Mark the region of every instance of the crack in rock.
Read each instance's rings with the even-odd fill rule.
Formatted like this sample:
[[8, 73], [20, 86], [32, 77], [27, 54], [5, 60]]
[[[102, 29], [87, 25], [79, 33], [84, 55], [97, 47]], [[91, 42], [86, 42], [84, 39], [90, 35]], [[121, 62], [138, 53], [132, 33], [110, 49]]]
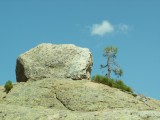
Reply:
[[63, 101], [58, 98], [56, 93], [55, 92], [56, 99], [66, 108], [71, 111], [76, 111], [66, 106]]

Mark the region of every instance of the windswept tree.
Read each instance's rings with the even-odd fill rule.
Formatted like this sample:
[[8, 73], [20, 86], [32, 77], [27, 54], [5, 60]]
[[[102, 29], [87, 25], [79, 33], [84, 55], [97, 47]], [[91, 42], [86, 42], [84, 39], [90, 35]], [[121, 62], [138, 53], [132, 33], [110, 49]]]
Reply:
[[115, 58], [116, 60], [116, 55], [118, 51], [118, 48], [113, 46], [108, 46], [110, 47], [106, 47], [104, 50], [104, 52], [103, 56], [107, 58], [107, 64], [105, 65], [101, 65], [101, 68], [107, 68], [107, 73], [106, 74], [107, 78], [111, 79], [110, 78], [111, 72], [113, 72], [117, 77], [121, 77], [123, 75], [123, 71], [120, 67], [119, 64], [116, 63]]

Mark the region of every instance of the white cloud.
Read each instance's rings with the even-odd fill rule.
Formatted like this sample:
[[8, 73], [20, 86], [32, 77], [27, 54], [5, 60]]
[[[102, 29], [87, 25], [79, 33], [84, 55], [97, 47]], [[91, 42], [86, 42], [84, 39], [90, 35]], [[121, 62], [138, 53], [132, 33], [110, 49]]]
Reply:
[[91, 33], [91, 35], [95, 35], [102, 36], [109, 34], [110, 33], [118, 34], [117, 33], [127, 34], [129, 30], [130, 32], [131, 28], [131, 27], [126, 24], [122, 23], [116, 25], [115, 23], [115, 25], [110, 23], [109, 21], [105, 20], [100, 24], [94, 24], [90, 27]]
[[119, 31], [124, 32], [122, 33], [127, 33], [129, 29], [129, 26], [125, 24], [119, 24], [118, 27]]
[[100, 24], [93, 24], [91, 28], [91, 33], [92, 35], [96, 35], [103, 36], [109, 33], [115, 32], [114, 31], [114, 27], [111, 23], [106, 20], [104, 21]]

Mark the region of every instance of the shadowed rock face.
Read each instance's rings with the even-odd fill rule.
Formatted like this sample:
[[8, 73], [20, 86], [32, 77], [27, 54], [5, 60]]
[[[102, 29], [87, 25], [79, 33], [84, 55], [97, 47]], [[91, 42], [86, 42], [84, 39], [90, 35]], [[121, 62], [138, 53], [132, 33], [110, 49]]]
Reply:
[[34, 79], [53, 78], [70, 78], [74, 80], [89, 79], [93, 63], [92, 58], [91, 52], [86, 48], [81, 48], [71, 44], [62, 44], [58, 45], [52, 44], [41, 44], [36, 47], [32, 49], [21, 55], [17, 58], [16, 71], [17, 82], [25, 82], [29, 79]]

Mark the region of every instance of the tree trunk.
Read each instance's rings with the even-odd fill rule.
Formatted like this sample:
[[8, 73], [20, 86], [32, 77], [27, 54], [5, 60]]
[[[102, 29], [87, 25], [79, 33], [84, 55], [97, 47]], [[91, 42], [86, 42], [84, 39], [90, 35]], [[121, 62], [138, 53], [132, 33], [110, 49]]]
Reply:
[[110, 64], [110, 54], [108, 52], [108, 58], [107, 62], [108, 70], [107, 78], [111, 79], [110, 78], [111, 71]]

